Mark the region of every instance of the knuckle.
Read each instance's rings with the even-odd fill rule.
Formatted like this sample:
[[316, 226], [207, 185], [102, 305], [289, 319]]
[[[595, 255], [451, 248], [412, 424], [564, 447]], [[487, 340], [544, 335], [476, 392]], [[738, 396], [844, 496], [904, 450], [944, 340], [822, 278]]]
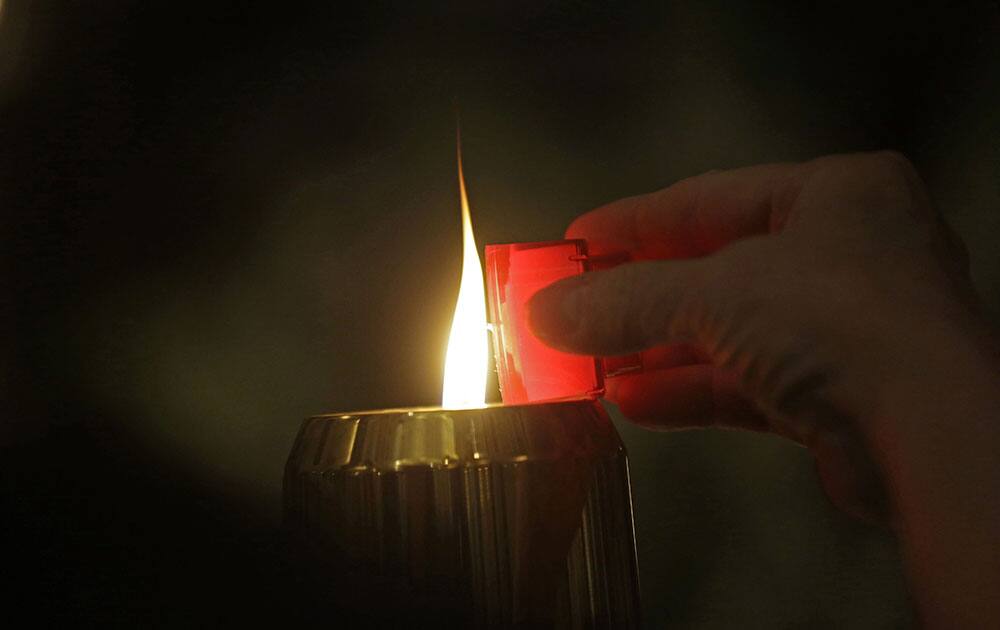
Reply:
[[850, 182], [855, 184], [874, 185], [881, 187], [887, 184], [903, 184], [909, 186], [920, 178], [912, 162], [901, 152], [894, 150], [883, 150], [874, 152], [825, 156], [814, 161], [815, 165], [813, 173], [818, 179], [839, 185]]
[[910, 221], [925, 222], [932, 221], [937, 213], [915, 165], [903, 154], [893, 149], [868, 153], [832, 156], [820, 160], [821, 167], [814, 170], [814, 190], [820, 198], [835, 201], [838, 208], [864, 225], [879, 229], [903, 229], [905, 223]]
[[910, 189], [919, 178], [916, 170], [911, 161], [900, 152], [892, 150], [886, 150], [865, 154], [853, 162], [852, 175], [875, 189]]
[[870, 159], [883, 170], [888, 172], [897, 173], [908, 176], [912, 175], [916, 175], [916, 169], [911, 161], [902, 153], [896, 150], [881, 150], [873, 153], [869, 155]]
[[881, 180], [886, 184], [908, 192], [910, 197], [914, 196], [921, 184], [920, 176], [912, 162], [902, 153], [892, 150], [885, 150], [870, 155], [871, 165], [870, 164], [871, 174]]
[[720, 251], [712, 267], [713, 271], [710, 277], [712, 288], [728, 295], [751, 296], [763, 285], [771, 284], [766, 277], [777, 269], [773, 248], [768, 246], [777, 239], [750, 238], [738, 241]]
[[776, 302], [785, 298], [779, 295], [788, 285], [780, 279], [784, 267], [769, 247], [755, 239], [748, 239], [733, 244], [718, 253], [710, 259], [687, 309], [692, 315], [688, 317], [695, 329], [696, 336], [705, 336], [715, 339], [719, 332], [737, 326], [743, 328], [762, 319], [768, 320]]
[[831, 371], [827, 362], [828, 351], [821, 330], [830, 314], [824, 315], [825, 291], [831, 287], [829, 281], [817, 282], [816, 269], [789, 259], [786, 247], [772, 236], [771, 240], [747, 240], [724, 250], [714, 263], [708, 288], [711, 314], [706, 320], [709, 351], [722, 367], [736, 374], [746, 390], [771, 409], [782, 414], [792, 414], [808, 403], [813, 395], [822, 390]]
[[629, 347], [645, 345], [649, 338], [657, 336], [660, 328], [664, 327], [663, 316], [657, 309], [651, 307], [650, 293], [660, 287], [651, 286], [647, 265], [635, 264], [622, 267], [622, 273], [615, 283], [614, 290], [624, 308], [620, 309], [620, 318], [614, 324], [625, 345]]

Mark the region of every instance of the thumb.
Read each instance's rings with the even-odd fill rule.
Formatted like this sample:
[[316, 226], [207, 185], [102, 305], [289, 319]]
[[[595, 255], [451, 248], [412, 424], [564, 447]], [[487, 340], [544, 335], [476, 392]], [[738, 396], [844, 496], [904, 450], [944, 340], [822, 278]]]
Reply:
[[572, 353], [605, 356], [628, 354], [684, 336], [684, 319], [691, 297], [696, 294], [706, 259], [633, 262], [607, 271], [589, 272], [559, 281], [537, 292], [528, 303], [528, 322], [533, 332], [545, 343], [557, 349]]

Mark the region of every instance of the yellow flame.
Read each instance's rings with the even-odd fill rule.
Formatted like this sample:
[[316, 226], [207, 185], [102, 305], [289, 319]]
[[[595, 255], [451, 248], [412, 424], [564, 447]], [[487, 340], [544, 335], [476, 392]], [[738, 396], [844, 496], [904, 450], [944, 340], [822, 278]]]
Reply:
[[463, 236], [463, 261], [461, 281], [446, 354], [442, 406], [446, 408], [473, 408], [485, 406], [488, 360], [487, 319], [482, 265], [474, 237], [462, 166], [460, 143], [458, 149], [458, 168]]

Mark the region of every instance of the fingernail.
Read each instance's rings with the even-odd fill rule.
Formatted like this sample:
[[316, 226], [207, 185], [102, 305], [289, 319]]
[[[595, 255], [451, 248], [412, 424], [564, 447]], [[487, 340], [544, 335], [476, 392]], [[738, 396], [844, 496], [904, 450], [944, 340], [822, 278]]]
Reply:
[[557, 285], [540, 290], [529, 300], [527, 318], [530, 329], [542, 340], [557, 347], [563, 346], [572, 341], [580, 323], [580, 308], [583, 288], [579, 286], [567, 286]]

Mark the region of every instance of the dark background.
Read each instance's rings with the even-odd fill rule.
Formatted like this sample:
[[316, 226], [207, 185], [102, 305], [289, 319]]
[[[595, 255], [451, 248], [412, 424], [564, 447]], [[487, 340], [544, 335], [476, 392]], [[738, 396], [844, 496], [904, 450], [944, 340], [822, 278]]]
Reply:
[[[2, 222], [0, 497], [5, 613], [21, 608], [39, 624], [205, 626], [311, 620], [297, 567], [277, 537], [282, 466], [301, 418], [316, 412], [438, 402], [445, 339], [460, 273], [460, 236], [454, 154], [455, 110], [460, 111], [473, 216], [479, 243], [556, 238], [573, 216], [614, 198], [647, 191], [708, 169], [890, 147], [906, 151], [924, 175], [944, 215], [970, 245], [976, 280], [993, 317], [1000, 313], [1000, 98], [1000, 10], [995, 2], [933, 4], [672, 2], [628, 9], [597, 2], [280, 3], [104, 0], [87, 2], [0, 0], [0, 215]], [[890, 535], [835, 513], [818, 490], [808, 453], [773, 438], [721, 432], [650, 434], [619, 423], [632, 457], [637, 537], [645, 611], [649, 627], [900, 627], [910, 622], [899, 561]]]

